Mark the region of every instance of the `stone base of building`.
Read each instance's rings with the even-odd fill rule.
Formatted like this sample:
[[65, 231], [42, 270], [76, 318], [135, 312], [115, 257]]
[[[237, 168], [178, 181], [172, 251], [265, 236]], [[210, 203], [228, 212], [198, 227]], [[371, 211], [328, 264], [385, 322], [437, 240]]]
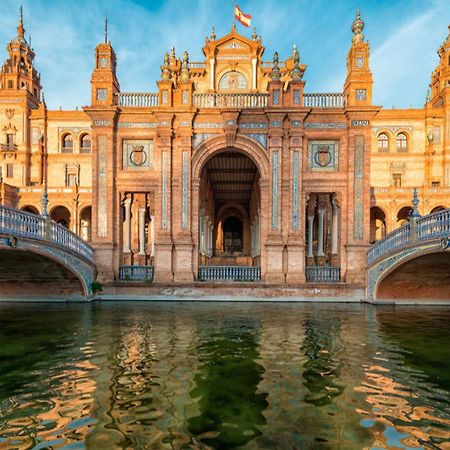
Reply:
[[264, 285], [253, 283], [240, 283], [239, 285], [227, 283], [194, 283], [182, 286], [152, 285], [137, 283], [133, 285], [127, 284], [113, 283], [102, 287], [103, 291], [95, 298], [99, 300], [125, 300], [129, 301], [136, 300], [163, 301], [251, 301], [274, 302], [319, 301], [328, 302], [359, 302], [365, 300], [364, 287], [360, 286], [350, 287], [342, 283], [331, 286], [324, 284], [313, 284], [301, 287]]

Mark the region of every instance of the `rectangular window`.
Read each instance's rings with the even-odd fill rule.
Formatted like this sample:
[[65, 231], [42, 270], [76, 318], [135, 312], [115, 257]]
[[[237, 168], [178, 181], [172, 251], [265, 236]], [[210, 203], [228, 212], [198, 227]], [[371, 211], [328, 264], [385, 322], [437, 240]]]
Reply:
[[440, 144], [441, 142], [441, 127], [439, 126], [435, 126], [433, 130], [433, 135], [435, 145], [436, 144]]
[[280, 92], [278, 89], [273, 91], [273, 103], [274, 105], [278, 105], [280, 102]]
[[6, 176], [10, 178], [14, 177], [13, 176], [13, 164], [8, 163], [7, 166], [7, 172]]
[[397, 173], [394, 173], [393, 176], [393, 183], [394, 187], [399, 188], [401, 187], [402, 183], [402, 175]]
[[8, 80], [8, 89], [13, 89], [13, 82], [12, 80]]
[[68, 174], [67, 177], [67, 186], [71, 187], [72, 186], [76, 186], [78, 183], [78, 178], [76, 174]]
[[440, 182], [438, 181], [432, 181], [431, 186], [434, 187], [440, 187]]
[[293, 92], [294, 105], [295, 104], [300, 104], [300, 91], [297, 89], [296, 88]]

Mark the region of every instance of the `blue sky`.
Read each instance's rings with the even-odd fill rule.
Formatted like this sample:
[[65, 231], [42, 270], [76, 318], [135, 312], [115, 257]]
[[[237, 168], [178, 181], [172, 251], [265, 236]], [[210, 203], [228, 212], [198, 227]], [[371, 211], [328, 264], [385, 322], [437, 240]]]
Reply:
[[[0, 61], [6, 59], [6, 43], [15, 36], [20, 4], [24, 6], [24, 18], [27, 40], [31, 27], [32, 45], [36, 53], [36, 65], [41, 75], [48, 107], [69, 109], [88, 104], [90, 92], [90, 74], [93, 67], [94, 48], [103, 38], [104, 16], [108, 14], [109, 38], [118, 56], [118, 75], [122, 91], [155, 92], [164, 52], [174, 45], [178, 56], [188, 49], [191, 61], [203, 61], [202, 48], [205, 37], [214, 25], [218, 37], [228, 33], [231, 27], [233, 6], [232, 0], [163, 0], [159, 1], [139, 0], [0, 0]], [[374, 77], [374, 103], [386, 107], [422, 107], [432, 72], [438, 61], [436, 51], [447, 36], [450, 19], [450, 0], [242, 0], [237, 2], [243, 11], [253, 16], [252, 22], [261, 36], [266, 49], [264, 59], [271, 60], [274, 51], [278, 51], [282, 60], [291, 54], [293, 43], [297, 44], [302, 62], [308, 66], [305, 74], [306, 92], [341, 92], [346, 74], [346, 57], [353, 36], [350, 29], [356, 8], [360, 7], [365, 26], [364, 33], [371, 46], [371, 67]], [[238, 24], [238, 32], [250, 36], [252, 31]]]

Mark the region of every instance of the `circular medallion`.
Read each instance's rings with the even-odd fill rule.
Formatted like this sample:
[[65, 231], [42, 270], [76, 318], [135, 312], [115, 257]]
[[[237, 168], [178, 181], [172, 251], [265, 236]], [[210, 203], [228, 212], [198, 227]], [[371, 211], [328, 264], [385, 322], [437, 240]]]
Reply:
[[130, 161], [136, 166], [140, 166], [144, 165], [147, 159], [147, 155], [144, 151], [144, 147], [142, 146], [133, 146], [133, 149], [130, 154]]
[[319, 167], [324, 167], [328, 166], [331, 162], [332, 157], [328, 146], [320, 146], [314, 156], [314, 159], [317, 165], [321, 166]]

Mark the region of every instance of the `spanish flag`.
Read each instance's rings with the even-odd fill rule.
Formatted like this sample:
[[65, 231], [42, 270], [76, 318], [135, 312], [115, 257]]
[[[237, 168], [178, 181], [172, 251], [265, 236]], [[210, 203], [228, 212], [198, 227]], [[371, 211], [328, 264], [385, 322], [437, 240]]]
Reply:
[[235, 18], [243, 25], [247, 27], [250, 27], [251, 21], [251, 15], [247, 14], [246, 14], [241, 10], [237, 4], [235, 4], [234, 15], [235, 13]]

